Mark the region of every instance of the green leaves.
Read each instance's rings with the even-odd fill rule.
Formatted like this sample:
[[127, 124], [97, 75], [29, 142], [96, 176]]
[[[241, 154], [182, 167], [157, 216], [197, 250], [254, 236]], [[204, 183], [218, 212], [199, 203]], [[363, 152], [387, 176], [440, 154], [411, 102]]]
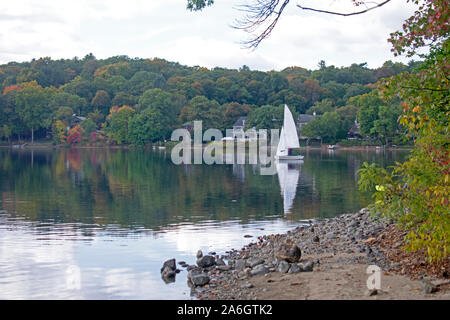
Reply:
[[188, 0], [187, 3], [187, 9], [191, 11], [199, 11], [203, 9], [207, 6], [211, 6], [214, 2], [214, 0]]
[[[383, 172], [374, 166], [364, 165], [360, 172], [360, 187], [367, 189], [372, 185], [387, 186], [382, 192], [379, 187], [374, 193], [375, 201], [373, 208], [377, 211], [394, 216], [401, 226], [409, 231], [406, 237], [408, 244], [407, 249], [411, 251], [424, 250], [430, 262], [438, 261], [447, 257], [450, 249], [450, 224], [449, 191], [450, 157], [449, 150], [450, 140], [449, 129], [450, 103], [449, 99], [450, 89], [448, 76], [449, 68], [450, 45], [448, 23], [449, 16], [448, 1], [434, 0], [425, 0], [423, 5], [416, 11], [415, 15], [407, 20], [403, 26], [403, 32], [395, 32], [390, 39], [394, 46], [394, 52], [400, 54], [406, 52], [408, 56], [413, 54], [428, 41], [432, 41], [431, 49], [421, 67], [415, 73], [404, 73], [382, 81], [380, 88], [382, 96], [389, 99], [397, 97], [402, 100], [403, 112], [399, 121], [415, 139], [415, 148], [407, 162], [395, 165], [391, 172]], [[375, 124], [383, 127], [385, 122]]]

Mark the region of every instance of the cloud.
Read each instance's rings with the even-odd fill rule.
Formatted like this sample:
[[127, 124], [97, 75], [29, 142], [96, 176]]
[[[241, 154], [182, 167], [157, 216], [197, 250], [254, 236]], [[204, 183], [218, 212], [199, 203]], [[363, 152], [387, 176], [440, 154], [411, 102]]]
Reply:
[[[354, 62], [368, 62], [371, 67], [380, 66], [385, 60], [393, 59], [387, 39], [390, 33], [400, 28], [403, 21], [412, 14], [414, 6], [396, 1], [363, 15], [346, 18], [302, 11], [292, 3], [280, 20], [271, 37], [264, 41], [257, 50], [251, 52], [241, 49], [239, 41], [246, 40], [247, 34], [229, 26], [244, 13], [232, 9], [243, 0], [221, 1], [201, 12], [193, 13], [186, 10], [185, 1], [175, 0], [156, 1], [132, 0], [81, 0], [77, 1], [25, 0], [0, 4], [0, 37], [2, 44], [0, 51], [0, 64], [12, 61], [24, 61], [45, 56], [56, 58], [81, 57], [90, 52], [100, 58], [122, 54], [134, 57], [150, 58], [159, 57], [189, 65], [199, 65], [211, 68], [215, 66], [238, 68], [244, 64], [259, 70], [278, 70], [295, 65], [314, 69], [320, 59], [337, 66], [348, 65]], [[329, 9], [355, 10], [352, 6], [345, 6], [346, 1], [332, 1]], [[315, 5], [315, 1], [305, 1], [303, 5]]]

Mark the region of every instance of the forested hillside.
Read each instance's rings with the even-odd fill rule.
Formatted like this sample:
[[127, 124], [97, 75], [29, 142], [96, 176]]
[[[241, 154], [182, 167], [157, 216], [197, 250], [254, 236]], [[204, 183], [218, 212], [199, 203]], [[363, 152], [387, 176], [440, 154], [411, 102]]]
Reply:
[[[105, 143], [143, 145], [169, 138], [172, 130], [192, 120], [203, 120], [203, 128], [212, 127], [222, 129], [231, 128], [237, 117], [248, 115], [248, 125], [260, 128], [277, 128], [282, 110], [280, 106], [287, 104], [296, 115], [305, 113], [318, 115], [304, 131], [312, 136], [321, 136], [326, 140], [335, 141], [344, 138], [357, 117], [364, 135], [387, 139], [398, 129], [397, 120], [400, 110], [398, 101], [382, 102], [373, 86], [378, 80], [405, 72], [412, 72], [419, 63], [412, 61], [407, 65], [388, 61], [380, 68], [370, 70], [365, 63], [343, 67], [327, 66], [325, 61], [319, 61], [318, 69], [313, 71], [298, 67], [290, 67], [280, 71], [263, 72], [251, 70], [246, 66], [236, 70], [220, 68], [209, 69], [197, 66], [189, 67], [157, 58], [143, 59], [120, 56], [97, 60], [94, 55], [90, 54], [82, 58], [54, 60], [48, 57], [21, 63], [11, 62], [0, 66], [0, 136], [4, 142], [51, 139], [56, 143]], [[84, 118], [77, 119], [73, 114]]]

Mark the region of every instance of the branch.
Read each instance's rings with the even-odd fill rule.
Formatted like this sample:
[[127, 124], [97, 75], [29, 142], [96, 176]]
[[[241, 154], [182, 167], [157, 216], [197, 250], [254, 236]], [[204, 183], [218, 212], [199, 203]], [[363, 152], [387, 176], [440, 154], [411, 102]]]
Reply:
[[280, 0], [268, 0], [270, 1], [257, 0], [257, 4], [243, 5], [238, 9], [247, 13], [246, 17], [242, 20], [237, 20], [236, 25], [232, 26], [233, 28], [243, 30], [249, 33], [253, 33], [262, 25], [266, 23], [271, 16], [275, 16], [266, 28], [258, 35], [247, 41], [243, 41], [242, 44], [247, 48], [256, 49], [261, 42], [266, 38], [270, 36], [286, 6], [287, 6], [290, 0], [284, 0], [279, 9], [277, 10]]
[[[253, 0], [253, 3], [238, 6], [238, 10], [246, 13], [245, 17], [240, 20], [236, 20], [232, 28], [243, 30], [252, 35], [250, 40], [241, 42], [246, 48], [255, 50], [263, 40], [269, 37], [275, 27], [285, 8], [289, 4], [290, 0]], [[298, 8], [326, 14], [330, 14], [344, 16], [349, 16], [361, 14], [383, 6], [392, 0], [385, 0], [380, 3], [374, 3], [365, 1], [361, 3], [367, 8], [357, 12], [345, 13], [335, 12], [296, 5]], [[369, 3], [374, 5], [370, 7], [366, 7]], [[257, 32], [258, 29], [263, 30], [262, 32]]]
[[365, 13], [369, 11], [380, 7], [391, 1], [392, 0], [385, 0], [384, 2], [377, 4], [374, 6], [361, 11], [348, 13], [333, 12], [331, 11], [316, 9], [315, 8], [303, 7], [299, 5], [296, 6], [303, 10], [308, 10], [321, 13], [336, 15], [343, 16], [349, 16], [361, 14]]

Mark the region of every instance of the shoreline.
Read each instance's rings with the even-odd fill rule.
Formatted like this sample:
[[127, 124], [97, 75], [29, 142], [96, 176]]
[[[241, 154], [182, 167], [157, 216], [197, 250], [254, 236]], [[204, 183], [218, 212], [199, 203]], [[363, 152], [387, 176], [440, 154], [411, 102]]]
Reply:
[[[352, 300], [369, 299], [450, 299], [450, 281], [447, 273], [450, 265], [448, 260], [436, 268], [430, 268], [418, 255], [410, 254], [405, 258], [401, 248], [404, 233], [395, 228], [394, 222], [371, 217], [367, 209], [362, 209], [356, 213], [345, 214], [331, 219], [313, 221], [310, 225], [300, 226], [283, 234], [268, 235], [260, 236], [241, 249], [228, 251], [219, 257], [214, 251], [205, 255], [199, 250], [196, 264], [192, 265], [182, 262], [178, 263], [188, 274], [188, 284], [191, 289], [191, 297], [202, 300], [259, 300], [348, 299]], [[380, 288], [376, 289], [368, 287], [368, 266], [379, 266]], [[161, 272], [163, 278], [172, 277], [181, 270], [162, 267]], [[394, 238], [396, 243], [392, 244]]]
[[[9, 149], [17, 149], [21, 150], [28, 149], [138, 149], [157, 148], [161, 147], [170, 149], [174, 145], [157, 145], [157, 144], [142, 146], [120, 145], [77, 145], [73, 146], [69, 145], [54, 145], [46, 143], [35, 143], [34, 145], [26, 144], [26, 146], [14, 145], [0, 145], [0, 148]], [[300, 146], [299, 150], [325, 150], [331, 152], [335, 152], [340, 150], [349, 151], [365, 151], [363, 150], [372, 151], [382, 151], [380, 150], [389, 151], [409, 151], [414, 149], [413, 146], [404, 146], [406, 147], [399, 146], [395, 147], [365, 146], [357, 146], [343, 147], [339, 146], [334, 149], [328, 149], [326, 144], [319, 146]], [[208, 146], [206, 143], [201, 146], [204, 148]]]

